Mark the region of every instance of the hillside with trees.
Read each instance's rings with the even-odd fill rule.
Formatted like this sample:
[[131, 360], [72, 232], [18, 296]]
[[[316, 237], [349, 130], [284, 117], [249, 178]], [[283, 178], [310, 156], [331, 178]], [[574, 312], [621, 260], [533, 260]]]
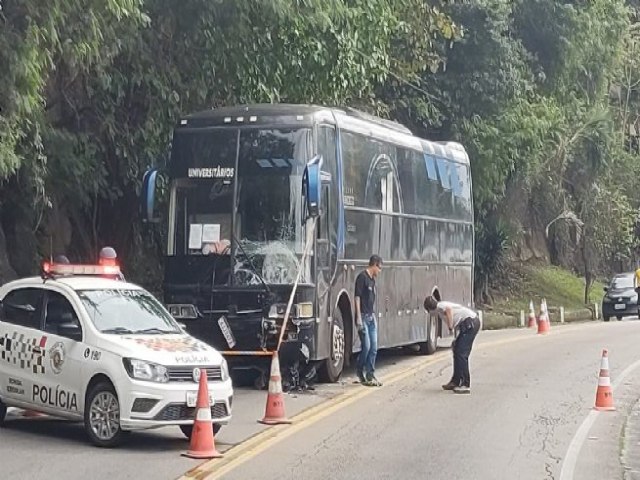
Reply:
[[471, 158], [476, 219], [476, 301], [492, 302], [492, 290], [510, 267], [524, 263], [548, 262], [581, 274], [589, 285], [597, 278], [634, 265], [637, 257], [640, 159], [640, 2], [619, 0], [475, 0], [463, 1], [429, 0], [184, 0], [179, 2], [168, 0], [0, 0], [0, 281], [36, 272], [40, 258], [64, 251], [72, 260], [89, 261], [105, 243], [116, 247], [131, 279], [154, 289], [161, 276], [162, 229], [143, 227], [136, 208], [143, 171], [150, 166], [165, 164], [173, 125], [181, 114], [228, 104], [267, 102], [312, 103], [353, 107], [400, 121], [417, 134], [433, 140], [456, 140], [465, 145]]

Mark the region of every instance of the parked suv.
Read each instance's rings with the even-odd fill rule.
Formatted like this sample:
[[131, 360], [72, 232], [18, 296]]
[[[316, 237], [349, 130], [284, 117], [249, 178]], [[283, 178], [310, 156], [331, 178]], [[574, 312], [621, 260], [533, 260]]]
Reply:
[[613, 277], [609, 286], [604, 287], [605, 294], [602, 301], [602, 313], [604, 321], [609, 321], [611, 317], [615, 317], [619, 320], [627, 316], [636, 316], [639, 314], [638, 305], [638, 296], [634, 288], [634, 273], [623, 273]]

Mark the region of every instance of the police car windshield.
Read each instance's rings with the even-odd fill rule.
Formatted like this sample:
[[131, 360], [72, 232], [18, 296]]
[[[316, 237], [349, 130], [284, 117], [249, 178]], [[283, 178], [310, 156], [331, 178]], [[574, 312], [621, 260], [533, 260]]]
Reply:
[[103, 333], [124, 335], [125, 334], [158, 334], [181, 333], [180, 328], [171, 316], [153, 296], [144, 290], [82, 290], [77, 292], [95, 326]]

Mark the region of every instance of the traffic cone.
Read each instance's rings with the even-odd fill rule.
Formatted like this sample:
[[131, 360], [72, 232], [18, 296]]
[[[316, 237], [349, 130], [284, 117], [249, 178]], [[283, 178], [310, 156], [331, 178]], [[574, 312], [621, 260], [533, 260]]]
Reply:
[[194, 459], [204, 459], [219, 458], [223, 456], [215, 448], [211, 410], [208, 391], [207, 376], [206, 370], [202, 368], [200, 376], [199, 387], [196, 408], [196, 415], [190, 441], [190, 450], [182, 455]]
[[542, 298], [541, 304], [540, 313], [538, 321], [538, 327], [537, 334], [547, 334], [550, 329], [550, 325], [548, 313], [547, 309], [546, 300]]
[[610, 379], [609, 372], [608, 353], [607, 349], [603, 349], [596, 396], [595, 409], [598, 410], [608, 411], [615, 410], [613, 403], [613, 394]]
[[550, 314], [549, 316], [549, 311], [546, 299], [543, 299], [544, 305], [545, 316], [547, 324], [547, 328], [550, 330], [551, 325]]
[[280, 370], [279, 364], [278, 353], [274, 352], [272, 359], [270, 376], [266, 408], [264, 418], [258, 422], [269, 425], [288, 424], [293, 423], [286, 417], [285, 412]]
[[533, 301], [530, 301], [529, 308], [528, 324], [528, 328], [535, 328], [536, 326], [536, 318], [534, 308]]

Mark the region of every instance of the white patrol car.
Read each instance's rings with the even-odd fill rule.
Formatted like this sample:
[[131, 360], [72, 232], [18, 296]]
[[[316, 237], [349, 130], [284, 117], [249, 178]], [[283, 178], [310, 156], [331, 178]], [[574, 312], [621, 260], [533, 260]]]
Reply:
[[105, 447], [116, 446], [125, 431], [178, 425], [186, 435], [191, 436], [201, 369], [206, 369], [211, 409], [215, 432], [230, 420], [233, 391], [226, 362], [218, 351], [186, 334], [162, 305], [148, 292], [137, 285], [103, 277], [119, 273], [118, 267], [92, 266], [60, 264], [45, 266], [43, 276], [12, 281], [0, 287], [0, 424], [4, 421], [8, 405], [84, 422], [86, 432], [95, 445]]

